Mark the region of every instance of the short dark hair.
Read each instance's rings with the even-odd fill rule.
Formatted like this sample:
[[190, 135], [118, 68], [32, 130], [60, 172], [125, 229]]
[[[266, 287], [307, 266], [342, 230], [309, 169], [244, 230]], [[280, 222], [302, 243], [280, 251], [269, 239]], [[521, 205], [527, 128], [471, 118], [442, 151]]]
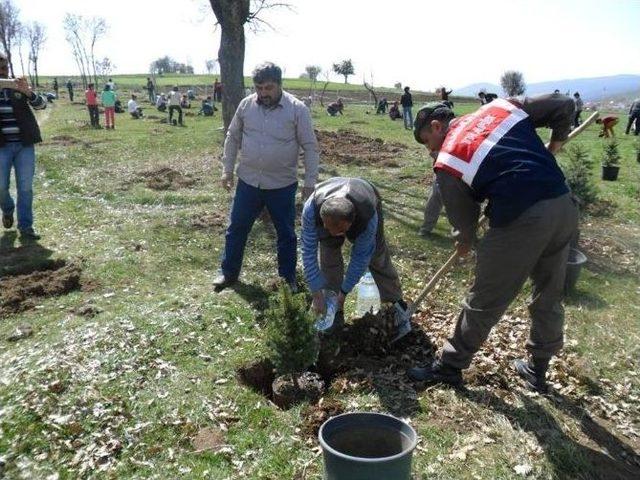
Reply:
[[274, 82], [280, 85], [282, 82], [282, 71], [280, 67], [271, 62], [266, 62], [262, 64], [257, 66], [252, 73], [252, 79], [255, 84], [261, 84], [267, 82]]
[[324, 201], [320, 209], [320, 214], [321, 218], [329, 218], [335, 221], [346, 221], [350, 223], [353, 223], [356, 214], [355, 207], [349, 199], [342, 197], [333, 197], [335, 198], [330, 198]]
[[405, 86], [404, 89], [405, 92], [408, 92], [410, 88], [409, 86]]
[[94, 87], [94, 83], [89, 83], [88, 86], [88, 88], [92, 88]]

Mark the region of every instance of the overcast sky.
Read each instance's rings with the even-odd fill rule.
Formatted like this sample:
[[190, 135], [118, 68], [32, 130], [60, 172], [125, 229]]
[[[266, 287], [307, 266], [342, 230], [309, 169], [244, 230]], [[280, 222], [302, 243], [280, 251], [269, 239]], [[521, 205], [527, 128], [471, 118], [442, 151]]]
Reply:
[[[640, 0], [485, 0], [481, 2], [454, 0], [397, 0], [392, 2], [363, 0], [288, 0], [294, 10], [279, 9], [264, 16], [276, 29], [247, 35], [245, 74], [261, 61], [270, 60], [281, 65], [287, 77], [296, 77], [311, 63], [326, 69], [339, 60], [351, 57], [356, 71], [350, 82], [361, 83], [364, 76], [376, 86], [390, 86], [399, 81], [416, 89], [432, 89], [443, 84], [454, 88], [477, 82], [499, 83], [501, 72], [510, 69], [522, 70], [528, 83], [549, 80], [621, 74], [640, 74]], [[22, 22], [38, 21], [46, 25], [48, 39], [40, 60], [40, 73], [62, 76], [77, 73], [62, 27], [62, 20], [66, 12], [105, 18], [109, 26], [109, 34], [97, 45], [98, 57], [108, 56], [116, 66], [116, 73], [147, 73], [150, 62], [166, 54], [179, 61], [192, 64], [197, 73], [204, 73], [205, 59], [218, 58], [219, 32], [215, 28], [215, 20], [207, 0], [174, 0], [167, 2], [149, 0], [13, 0], [20, 9]], [[14, 66], [20, 71], [17, 58]]]

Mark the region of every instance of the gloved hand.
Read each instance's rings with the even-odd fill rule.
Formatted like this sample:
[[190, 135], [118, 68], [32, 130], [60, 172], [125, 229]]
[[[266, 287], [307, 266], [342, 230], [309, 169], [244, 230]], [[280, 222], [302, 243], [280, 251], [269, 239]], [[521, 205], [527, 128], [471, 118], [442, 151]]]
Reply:
[[234, 184], [234, 177], [233, 173], [223, 173], [221, 179], [221, 183], [222, 187], [229, 192], [232, 188]]

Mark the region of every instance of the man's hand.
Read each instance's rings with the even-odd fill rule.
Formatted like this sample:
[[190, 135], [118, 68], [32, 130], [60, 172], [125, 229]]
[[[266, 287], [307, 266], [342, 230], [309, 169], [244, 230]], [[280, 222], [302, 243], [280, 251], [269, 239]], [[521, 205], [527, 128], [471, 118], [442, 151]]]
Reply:
[[457, 252], [460, 257], [465, 257], [470, 251], [472, 247], [473, 246], [469, 243], [463, 242], [456, 242], [456, 248]]
[[15, 80], [15, 85], [14, 89], [21, 92], [30, 97], [32, 93], [31, 87], [30, 87], [26, 78], [27, 77], [21, 77], [16, 79]]
[[305, 187], [307, 186], [303, 187], [301, 194], [302, 196], [302, 202], [304, 203], [314, 191], [314, 187]]
[[223, 173], [223, 174], [221, 178], [221, 184], [224, 189], [230, 192], [234, 184], [234, 177], [232, 173]]
[[314, 292], [312, 296], [312, 305], [313, 311], [317, 314], [322, 314], [325, 310], [325, 301], [324, 294], [322, 290], [317, 290], [319, 291]]
[[550, 141], [547, 148], [549, 152], [555, 155], [562, 147], [564, 143], [563, 141]]

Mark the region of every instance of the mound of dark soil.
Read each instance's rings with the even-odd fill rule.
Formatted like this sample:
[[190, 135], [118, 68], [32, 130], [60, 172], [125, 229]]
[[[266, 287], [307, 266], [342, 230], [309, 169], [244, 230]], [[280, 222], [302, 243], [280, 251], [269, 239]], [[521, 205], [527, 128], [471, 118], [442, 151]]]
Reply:
[[345, 412], [345, 407], [340, 401], [330, 398], [322, 398], [318, 404], [314, 405], [309, 405], [304, 408], [302, 412], [303, 423], [302, 426], [302, 433], [306, 436], [312, 438], [316, 438], [319, 430], [323, 423], [332, 417], [336, 416]]
[[51, 137], [45, 144], [53, 144], [65, 146], [68, 146], [80, 144], [84, 145], [85, 142], [75, 137], [68, 135], [56, 135]]
[[176, 190], [193, 186], [197, 181], [188, 174], [183, 174], [169, 167], [161, 167], [161, 168], [154, 170], [139, 172], [138, 175], [145, 183], [148, 188], [156, 190]]
[[0, 279], [0, 317], [33, 308], [39, 298], [64, 295], [81, 287], [80, 277], [81, 269], [78, 264], [60, 261], [49, 265], [49, 269], [34, 271], [28, 274], [11, 276]]
[[272, 401], [279, 407], [283, 409], [287, 409], [302, 402], [316, 403], [321, 398], [324, 391], [324, 382], [317, 373], [305, 372], [295, 379], [290, 375], [285, 375], [278, 377], [274, 380], [272, 388], [273, 394]]
[[407, 147], [403, 144], [386, 142], [380, 138], [371, 138], [360, 135], [350, 130], [340, 130], [336, 132], [315, 130], [320, 147], [322, 161], [331, 164], [336, 164], [396, 168], [400, 166], [400, 158], [403, 152]]
[[201, 214], [194, 216], [191, 220], [191, 226], [197, 229], [207, 229], [205, 230], [224, 228], [227, 223], [227, 218], [224, 214], [216, 212], [205, 214]]

